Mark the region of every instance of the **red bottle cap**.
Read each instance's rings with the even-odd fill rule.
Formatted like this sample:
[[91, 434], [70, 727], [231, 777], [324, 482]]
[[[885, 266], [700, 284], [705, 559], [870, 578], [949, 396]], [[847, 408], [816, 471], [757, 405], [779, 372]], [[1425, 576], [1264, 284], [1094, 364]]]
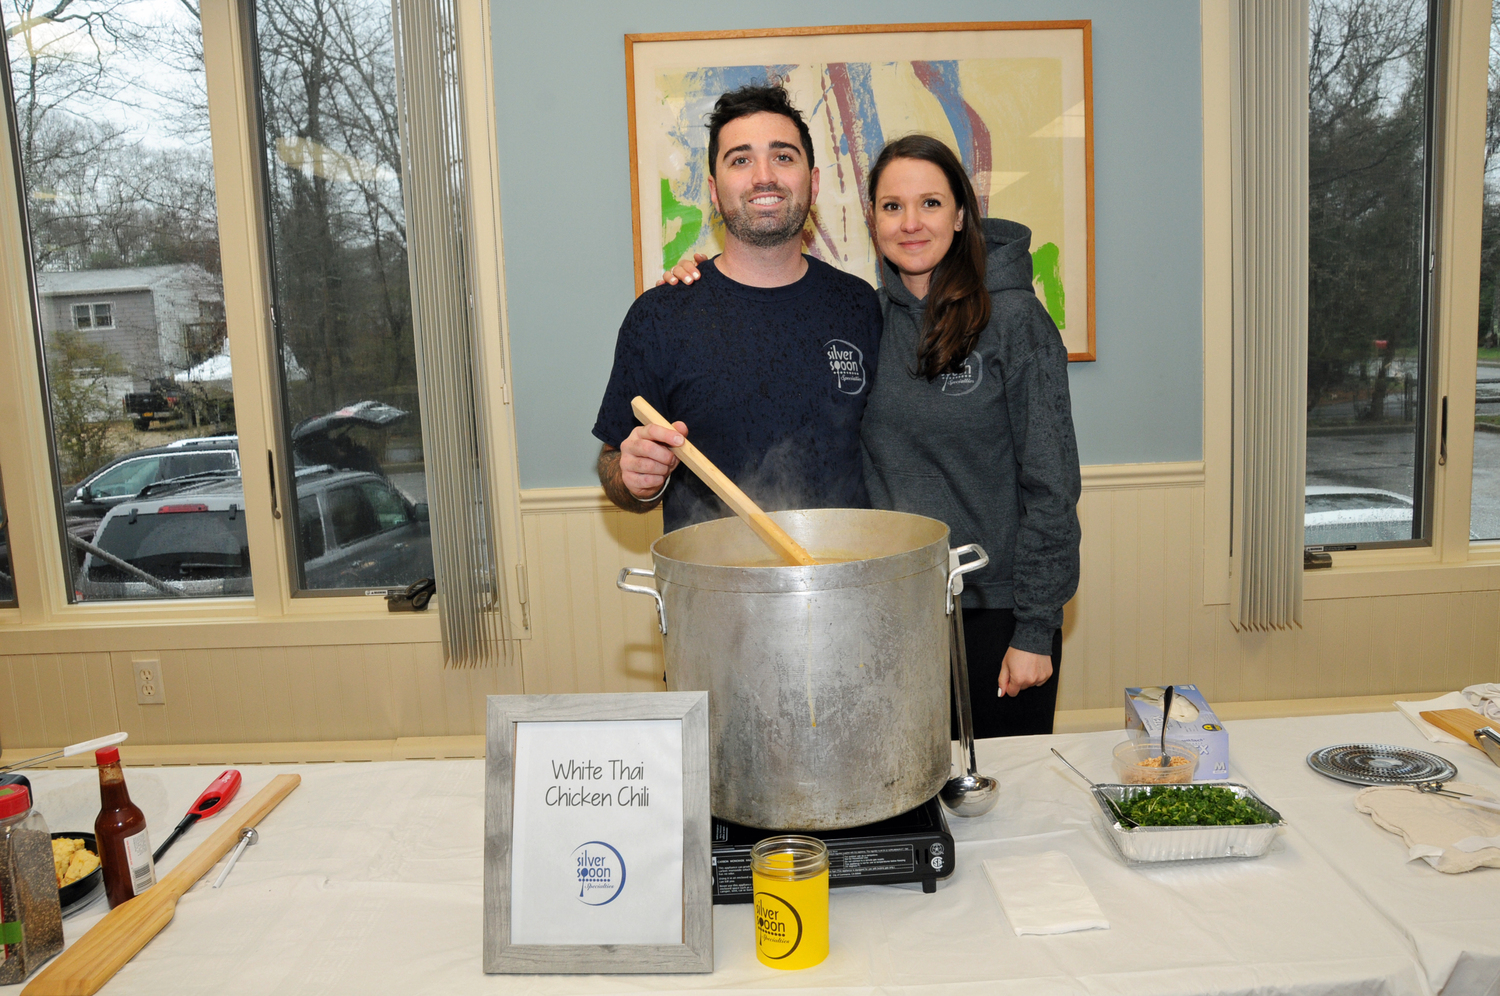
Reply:
[[31, 808], [30, 793], [25, 785], [14, 784], [0, 788], [0, 819], [6, 819], [23, 813]]
[[97, 749], [95, 753], [96, 761], [96, 765], [101, 766], [119, 762], [120, 756], [118, 748], [114, 746]]

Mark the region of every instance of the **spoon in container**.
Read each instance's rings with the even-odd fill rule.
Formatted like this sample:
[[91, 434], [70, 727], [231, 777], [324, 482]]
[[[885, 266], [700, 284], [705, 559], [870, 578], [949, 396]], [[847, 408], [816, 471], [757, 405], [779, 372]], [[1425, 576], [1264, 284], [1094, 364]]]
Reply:
[[1115, 802], [1103, 793], [1102, 789], [1063, 757], [1055, 748], [1051, 748], [1051, 752], [1060, 760], [1083, 779], [1098, 796], [1104, 800], [1121, 824], [1131, 828], [1136, 828], [1140, 826], [1137, 822], [1124, 815]]
[[[792, 566], [813, 566], [818, 562], [775, 522], [726, 475], [690, 442], [685, 441], [675, 450], [679, 459], [716, 493], [785, 564]], [[672, 429], [673, 425], [642, 397], [637, 396], [631, 401], [633, 413], [642, 424]]]
[[1171, 758], [1166, 751], [1166, 740], [1167, 726], [1174, 697], [1174, 690], [1171, 684], [1165, 686], [1162, 708], [1163, 714], [1161, 734], [1161, 751], [1158, 765], [1162, 768], [1171, 767]]

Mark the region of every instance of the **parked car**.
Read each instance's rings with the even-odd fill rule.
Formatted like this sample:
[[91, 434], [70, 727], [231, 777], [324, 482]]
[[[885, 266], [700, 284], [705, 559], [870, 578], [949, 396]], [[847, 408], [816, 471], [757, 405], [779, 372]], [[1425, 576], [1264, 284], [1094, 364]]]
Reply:
[[181, 389], [170, 378], [161, 378], [152, 382], [149, 391], [126, 393], [123, 399], [123, 405], [126, 415], [132, 418], [135, 428], [141, 431], [148, 431], [152, 421], [164, 422], [180, 420], [186, 413], [185, 399]]
[[381, 466], [376, 454], [355, 438], [354, 430], [386, 430], [406, 418], [407, 412], [379, 401], [365, 400], [345, 406], [335, 411], [299, 422], [290, 432], [294, 463], [299, 466], [315, 466], [323, 464], [342, 469], [360, 470], [381, 473]]
[[70, 519], [101, 519], [111, 508], [135, 496], [146, 486], [169, 480], [205, 473], [239, 473], [239, 459], [236, 436], [219, 436], [179, 441], [170, 445], [139, 450], [119, 457], [76, 484], [63, 489], [64, 514]]
[[[94, 541], [99, 548], [151, 577], [151, 581], [91, 552], [84, 558], [76, 593], [79, 600], [161, 598], [164, 586], [195, 597], [249, 595], [253, 590], [243, 511], [243, 489], [238, 476], [217, 479], [164, 482], [115, 506], [102, 520]], [[318, 466], [297, 471], [298, 529], [305, 589], [396, 588], [432, 574], [431, 538], [426, 503], [411, 504], [383, 475]]]
[[237, 434], [222, 434], [211, 436], [182, 438], [164, 445], [169, 449], [195, 449], [208, 447], [210, 448], [225, 445], [233, 445], [237, 447]]
[[92, 541], [97, 547], [135, 569], [130, 570], [91, 551], [84, 558], [78, 575], [77, 598], [83, 600], [171, 597], [169, 593], [198, 597], [251, 595], [253, 591], [242, 492], [223, 479], [165, 485], [156, 492], [117, 505], [104, 516]]
[[1328, 486], [1310, 486], [1305, 488], [1305, 545], [1339, 545], [1412, 540], [1413, 502], [1408, 496], [1380, 489]]
[[411, 503], [385, 476], [367, 472], [311, 468], [298, 472], [297, 495], [299, 545], [303, 563], [303, 587], [310, 589], [397, 587], [434, 575], [427, 503]]

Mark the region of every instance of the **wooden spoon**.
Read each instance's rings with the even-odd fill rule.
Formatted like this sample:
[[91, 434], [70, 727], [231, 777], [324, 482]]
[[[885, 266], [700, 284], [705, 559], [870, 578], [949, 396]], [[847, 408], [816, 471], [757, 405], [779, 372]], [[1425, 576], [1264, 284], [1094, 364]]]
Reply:
[[[682, 446], [675, 448], [680, 460], [711, 488], [783, 561], [792, 566], [813, 566], [818, 562], [799, 544], [774, 522], [740, 489], [689, 441], [685, 441]], [[632, 408], [638, 420], [646, 425], [654, 425], [674, 431], [675, 427], [641, 396], [632, 399]]]
[[226, 820], [210, 836], [155, 885], [112, 910], [30, 981], [21, 996], [91, 996], [172, 920], [178, 900], [236, 843], [242, 827], [253, 827], [300, 783], [300, 775], [285, 774], [276, 776], [265, 788]]

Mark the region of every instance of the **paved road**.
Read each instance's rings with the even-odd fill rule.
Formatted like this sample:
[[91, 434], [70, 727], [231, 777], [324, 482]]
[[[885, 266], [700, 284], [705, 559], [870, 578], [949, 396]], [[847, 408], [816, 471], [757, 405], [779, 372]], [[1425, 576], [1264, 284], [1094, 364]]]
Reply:
[[[1368, 434], [1310, 435], [1307, 441], [1307, 484], [1377, 488], [1409, 496], [1413, 494], [1414, 441], [1412, 435], [1373, 432]], [[1500, 538], [1500, 433], [1476, 432], [1471, 530], [1474, 537], [1487, 539]], [[1496, 413], [1500, 415], [1500, 368], [1480, 368], [1480, 375], [1493, 374], [1488, 383], [1494, 384]]]

